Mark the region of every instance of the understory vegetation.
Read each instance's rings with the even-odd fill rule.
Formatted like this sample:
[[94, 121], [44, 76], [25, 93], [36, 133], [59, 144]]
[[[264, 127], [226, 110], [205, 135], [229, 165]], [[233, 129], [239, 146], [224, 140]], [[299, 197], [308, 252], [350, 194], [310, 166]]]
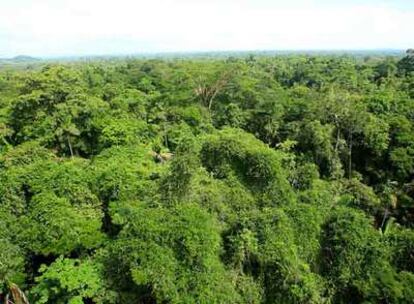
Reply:
[[[405, 57], [366, 57], [317, 55], [255, 56], [216, 58], [99, 60], [56, 64], [40, 62], [25, 68], [3, 67], [0, 73], [0, 303], [7, 298], [41, 304], [140, 303], [414, 303], [414, 51], [409, 50]], [[18, 291], [25, 294], [27, 299], [19, 300]]]

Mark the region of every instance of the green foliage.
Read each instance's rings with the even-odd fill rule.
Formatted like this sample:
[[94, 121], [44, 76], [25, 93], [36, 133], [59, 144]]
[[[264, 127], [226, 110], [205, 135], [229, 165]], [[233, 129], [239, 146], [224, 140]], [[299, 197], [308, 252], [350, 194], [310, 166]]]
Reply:
[[230, 263], [242, 274], [246, 273], [258, 278], [264, 291], [263, 303], [319, 303], [324, 302], [323, 295], [323, 279], [316, 274], [311, 272], [307, 263], [300, 258], [297, 246], [295, 242], [295, 234], [290, 220], [282, 210], [268, 208], [261, 211], [255, 211], [243, 214], [229, 231], [227, 236], [228, 248], [227, 254]]
[[292, 201], [293, 195], [286, 178], [286, 173], [281, 164], [282, 155], [276, 151], [270, 149], [264, 144], [249, 134], [237, 129], [225, 129], [206, 138], [201, 150], [201, 158], [203, 166], [217, 178], [227, 178], [235, 176], [241, 180], [247, 188], [261, 195], [264, 203], [277, 204], [286, 204]]
[[377, 196], [372, 188], [362, 183], [355, 178], [353, 179], [343, 181], [343, 195], [341, 198], [340, 202], [346, 205], [354, 208], [361, 209], [367, 213], [375, 216], [382, 208], [380, 199]]
[[400, 73], [404, 74], [408, 74], [414, 71], [414, 55], [412, 49], [408, 49], [410, 50], [407, 50], [406, 56], [403, 58], [398, 62], [398, 66]]
[[128, 119], [112, 119], [106, 123], [101, 132], [100, 140], [102, 147], [106, 148], [111, 146], [115, 146], [126, 145], [144, 141], [148, 135], [148, 127], [146, 123], [142, 121], [136, 120], [136, 121]]
[[[150, 288], [152, 295], [157, 302], [186, 303], [216, 303], [232, 301], [238, 302], [237, 297], [229, 277], [220, 261], [220, 236], [218, 226], [208, 213], [193, 204], [183, 204], [170, 209], [160, 208], [146, 208], [140, 205], [133, 208], [126, 214], [128, 218], [117, 240], [111, 245], [108, 257], [110, 264], [110, 271], [117, 282], [117, 276], [125, 276], [124, 270], [130, 274], [132, 283], [140, 286]], [[122, 272], [111, 271], [115, 267]]]
[[392, 229], [387, 236], [391, 244], [393, 249], [392, 256], [392, 262], [399, 271], [405, 271], [414, 272], [414, 232], [410, 229], [398, 228], [400, 229]]
[[85, 205], [81, 206], [72, 206], [67, 198], [58, 198], [55, 194], [49, 193], [41, 193], [32, 197], [27, 217], [21, 219], [24, 230], [21, 235], [23, 242], [28, 244], [29, 249], [34, 252], [45, 255], [54, 254], [56, 255], [70, 252], [80, 248], [93, 248], [98, 246], [102, 241], [103, 237], [100, 231], [102, 213], [90, 206]]
[[89, 154], [94, 152], [90, 144], [94, 142], [93, 137], [97, 127], [97, 122], [106, 111], [108, 105], [96, 97], [88, 96], [84, 93], [83, 84], [78, 73], [70, 69], [58, 66], [44, 68], [39, 74], [28, 78], [21, 89], [22, 93], [12, 105], [10, 117], [10, 124], [14, 131], [13, 140], [18, 143], [31, 139], [39, 139], [48, 146], [58, 149], [62, 153], [69, 155], [82, 153]]
[[0, 254], [0, 262], [1, 260], [0, 269], [0, 293], [6, 293], [6, 287], [9, 282], [15, 282], [18, 284], [23, 284], [25, 279], [25, 274], [24, 263], [25, 261], [24, 252], [19, 246], [15, 244], [10, 240], [5, 239], [2, 235], [1, 242], [2, 250]]
[[180, 143], [176, 151], [176, 154], [173, 159], [170, 166], [169, 174], [164, 177], [161, 186], [161, 191], [168, 200], [180, 200], [188, 191], [192, 176], [199, 166], [198, 150], [199, 148], [193, 137], [184, 137]]
[[338, 209], [329, 220], [325, 229], [324, 240], [324, 248], [325, 272], [335, 287], [335, 297], [341, 302], [358, 299], [358, 301], [379, 302], [390, 299], [394, 302], [405, 301], [404, 294], [406, 292], [397, 274], [391, 267], [389, 263], [389, 248], [380, 233], [371, 226], [370, 219], [363, 214], [348, 208], [346, 209]]
[[319, 166], [321, 174], [324, 176], [335, 177], [340, 177], [342, 173], [341, 170], [341, 163], [332, 143], [333, 133], [334, 130], [332, 125], [323, 125], [318, 121], [313, 121], [303, 125], [303, 130], [298, 138], [299, 145], [302, 150], [310, 151], [313, 162]]
[[104, 282], [102, 265], [95, 261], [91, 260], [82, 260], [59, 257], [50, 266], [42, 265], [39, 270], [40, 274], [35, 280], [37, 284], [30, 292], [37, 303], [58, 303], [81, 304], [88, 300], [97, 303], [114, 303], [114, 293], [107, 290]]
[[23, 69], [12, 66], [0, 70], [0, 303], [9, 295], [17, 303], [25, 292], [31, 303], [238, 303], [242, 304], [279, 303], [414, 303], [414, 183], [414, 76], [412, 67], [413, 51], [402, 58], [316, 55], [258, 56], [169, 60], [159, 59], [112, 59], [46, 64], [42, 62]]

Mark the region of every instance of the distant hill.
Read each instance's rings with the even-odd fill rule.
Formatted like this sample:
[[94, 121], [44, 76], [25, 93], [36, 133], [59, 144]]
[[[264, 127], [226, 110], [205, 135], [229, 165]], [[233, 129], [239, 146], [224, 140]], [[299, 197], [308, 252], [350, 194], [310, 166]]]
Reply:
[[29, 56], [23, 55], [20, 55], [16, 56], [10, 59], [11, 61], [18, 62], [22, 62], [37, 61], [41, 59], [33, 57]]
[[29, 63], [36, 62], [42, 60], [38, 58], [25, 55], [19, 55], [11, 58], [0, 58], [0, 63], [5, 64], [12, 64]]

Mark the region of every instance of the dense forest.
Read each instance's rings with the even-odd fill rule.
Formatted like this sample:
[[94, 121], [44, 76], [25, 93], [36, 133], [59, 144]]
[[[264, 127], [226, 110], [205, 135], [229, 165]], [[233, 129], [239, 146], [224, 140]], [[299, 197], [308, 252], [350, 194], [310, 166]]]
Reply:
[[414, 303], [414, 50], [409, 50], [402, 56], [336, 56], [330, 55], [228, 56], [220, 58], [90, 60], [58, 63], [40, 61], [32, 64], [2, 66], [0, 75], [0, 303], [161, 303]]

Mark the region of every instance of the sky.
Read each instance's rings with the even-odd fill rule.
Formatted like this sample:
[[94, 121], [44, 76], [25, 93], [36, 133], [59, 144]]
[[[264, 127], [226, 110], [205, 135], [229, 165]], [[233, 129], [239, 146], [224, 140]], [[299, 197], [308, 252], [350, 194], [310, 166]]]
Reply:
[[183, 52], [237, 50], [288, 50], [405, 49], [414, 47], [414, 0], [199, 0], [0, 0], [0, 57], [11, 57], [22, 54], [31, 56], [44, 57], [91, 55], [121, 55], [160, 52]]

